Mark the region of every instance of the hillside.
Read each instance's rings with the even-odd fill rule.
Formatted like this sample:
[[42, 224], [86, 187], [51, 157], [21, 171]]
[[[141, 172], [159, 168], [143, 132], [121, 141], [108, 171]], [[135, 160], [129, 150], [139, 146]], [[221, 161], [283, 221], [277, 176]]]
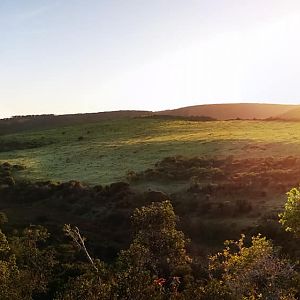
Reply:
[[16, 116], [11, 118], [5, 119], [0, 120], [0, 134], [14, 133], [15, 132], [29, 130], [37, 130], [54, 128], [64, 126], [68, 126], [81, 124], [85, 124], [97, 122], [104, 120], [128, 118], [143, 116], [151, 114], [151, 112], [147, 111], [141, 111], [126, 110], [122, 111], [113, 111], [109, 112], [89, 113], [79, 114], [57, 115], [38, 115], [20, 116]]
[[225, 239], [238, 238], [240, 233], [255, 230], [259, 224], [266, 227], [256, 229], [263, 233], [279, 229], [273, 226], [269, 231], [265, 218], [276, 218], [284, 203], [287, 191], [298, 184], [300, 176], [300, 140], [297, 134], [300, 130], [300, 122], [232, 121], [210, 121], [206, 122], [179, 120], [143, 118], [121, 118], [86, 124], [10, 134], [0, 136], [0, 193], [0, 210], [6, 213], [11, 223], [20, 227], [24, 224], [43, 224], [55, 231], [61, 230], [62, 222], [77, 224], [86, 233], [90, 240], [94, 240], [93, 248], [102, 258], [111, 259], [119, 250], [128, 247], [130, 231], [130, 214], [135, 207], [169, 198], [182, 221], [181, 226], [194, 241], [192, 245], [194, 251], [206, 252], [212, 247], [221, 246]]
[[300, 140], [296, 133], [300, 131], [300, 123], [294, 123], [251, 121], [229, 121], [197, 122], [193, 121], [137, 118], [129, 118], [127, 119], [104, 120], [100, 122], [45, 130], [21, 132], [17, 134], [4, 135], [0, 137], [0, 162], [6, 161], [23, 165], [27, 168], [21, 174], [26, 178], [32, 180], [53, 180], [66, 181], [74, 179], [94, 184], [106, 184], [120, 180], [125, 180], [127, 171], [131, 170], [139, 172], [147, 168], [153, 167], [156, 162], [168, 156], [181, 155], [191, 157], [196, 156], [225, 157], [231, 155], [239, 157], [286, 156], [286, 145], [292, 143], [294, 147], [289, 147], [289, 155], [300, 155]]
[[6, 134], [29, 130], [41, 130], [61, 127], [66, 126], [82, 125], [90, 123], [95, 123], [100, 121], [126, 118], [149, 117], [160, 119], [171, 120], [179, 119], [190, 121], [228, 120], [239, 119], [244, 119], [248, 120], [257, 119], [259, 120], [271, 118], [276, 119], [300, 119], [300, 107], [293, 105], [259, 104], [242, 103], [240, 104], [223, 104], [201, 105], [185, 107], [176, 109], [153, 112], [149, 111], [136, 111], [132, 110], [89, 113], [61, 115], [40, 115], [18, 116], [6, 119], [0, 119], [0, 134]]
[[300, 120], [300, 107], [298, 106], [282, 114], [278, 115], [276, 119], [287, 120]]
[[162, 115], [185, 116], [185, 117], [198, 116], [204, 116], [209, 117], [220, 120], [226, 120], [239, 118], [242, 119], [265, 119], [277, 116], [278, 115], [283, 114], [295, 108], [295, 106], [291, 105], [261, 104], [240, 103], [242, 104], [223, 104], [201, 105], [185, 107], [177, 109], [158, 112], [156, 114]]
[[[224, 240], [239, 239], [241, 233], [251, 236], [260, 233], [270, 239], [288, 254], [293, 253], [299, 243], [293, 242], [289, 235], [283, 233], [277, 218], [286, 200], [286, 192], [298, 185], [300, 174], [300, 122], [234, 120], [230, 121], [190, 121], [174, 118], [117, 118], [93, 123], [87, 123], [36, 131], [32, 130], [0, 136], [0, 211], [7, 215], [9, 221], [5, 232], [20, 232], [29, 224], [41, 224], [50, 230], [55, 242], [59, 242], [59, 257], [73, 257], [77, 261], [79, 255], [73, 255], [66, 246], [66, 237], [62, 236], [63, 224], [75, 224], [87, 239], [87, 245], [93, 256], [107, 263], [113, 263], [121, 249], [128, 249], [133, 238], [130, 215], [135, 208], [169, 200], [180, 220], [179, 227], [191, 241], [188, 250], [196, 257], [194, 269], [202, 273], [202, 264], [207, 265], [207, 256], [222, 249]], [[59, 274], [66, 274], [58, 269]]]

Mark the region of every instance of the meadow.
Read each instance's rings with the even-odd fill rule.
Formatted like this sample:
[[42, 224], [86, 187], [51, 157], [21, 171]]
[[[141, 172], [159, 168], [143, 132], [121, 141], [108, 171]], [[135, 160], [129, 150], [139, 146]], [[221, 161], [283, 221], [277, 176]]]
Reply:
[[90, 184], [107, 184], [118, 181], [125, 181], [128, 171], [140, 172], [153, 166], [157, 162], [168, 156], [182, 155], [186, 157], [210, 157], [219, 158], [233, 156], [237, 158], [266, 157], [296, 156], [300, 155], [300, 123], [294, 122], [258, 121], [211, 121], [205, 122], [143, 118], [134, 119], [108, 120], [97, 123], [81, 125], [38, 131], [30, 131], [0, 136], [0, 163], [8, 162], [25, 166], [27, 168], [20, 173], [21, 178], [32, 180], [46, 180], [61, 181], [78, 180]]

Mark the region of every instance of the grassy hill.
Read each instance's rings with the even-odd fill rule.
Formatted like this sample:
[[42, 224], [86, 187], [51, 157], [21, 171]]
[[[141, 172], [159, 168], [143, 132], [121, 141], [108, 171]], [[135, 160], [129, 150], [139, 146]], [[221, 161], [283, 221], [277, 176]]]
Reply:
[[179, 155], [187, 156], [224, 157], [232, 155], [236, 157], [261, 157], [295, 155], [300, 155], [300, 123], [291, 123], [256, 121], [222, 121], [202, 122], [178, 120], [150, 119], [145, 118], [132, 119], [128, 118], [102, 121], [97, 123], [86, 124], [45, 130], [34, 131], [4, 135], [0, 137], [0, 162], [8, 161], [26, 166], [26, 170], [21, 173], [23, 177], [34, 180], [54, 180], [65, 181], [74, 179], [93, 184], [105, 184], [120, 180], [125, 180], [128, 171], [140, 171], [153, 166], [158, 161], [168, 156]]
[[152, 112], [144, 111], [133, 111], [129, 110], [127, 111], [117, 111], [105, 112], [93, 113], [79, 114], [57, 115], [38, 115], [20, 116], [16, 116], [11, 118], [5, 119], [0, 120], [0, 135], [10, 133], [28, 130], [38, 130], [45, 129], [54, 128], [79, 124], [84, 124], [98, 122], [102, 120], [107, 120], [125, 118], [131, 118], [149, 115]]
[[224, 104], [202, 105], [192, 106], [171, 110], [167, 110], [162, 112], [158, 112], [158, 114], [166, 115], [181, 116], [189, 117], [194, 116], [205, 116], [220, 120], [227, 120], [239, 118], [242, 119], [265, 119], [275, 117], [288, 111], [295, 108], [295, 106], [291, 105], [262, 104], [240, 103], [238, 104]]
[[277, 116], [277, 119], [285, 120], [298, 121], [300, 120], [300, 107], [298, 106], [292, 109], [288, 110], [288, 111]]
[[202, 105], [193, 106], [170, 110], [153, 112], [149, 111], [136, 111], [130, 110], [93, 113], [61, 115], [41, 115], [17, 116], [6, 119], [0, 119], [0, 135], [29, 130], [41, 130], [62, 127], [66, 126], [83, 125], [90, 123], [96, 123], [103, 120], [112, 120], [128, 118], [147, 117], [160, 119], [201, 121], [222, 120], [247, 119], [249, 120], [256, 119], [280, 118], [285, 119], [297, 119], [299, 115], [299, 107], [291, 105], [259, 104], [245, 104], [224, 104]]

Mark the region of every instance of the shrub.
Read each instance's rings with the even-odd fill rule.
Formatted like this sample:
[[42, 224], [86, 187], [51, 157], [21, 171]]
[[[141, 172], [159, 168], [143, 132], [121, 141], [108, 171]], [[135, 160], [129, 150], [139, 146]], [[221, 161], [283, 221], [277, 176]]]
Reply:
[[260, 236], [252, 237], [251, 245], [247, 248], [244, 243], [245, 236], [243, 235], [239, 241], [226, 241], [224, 251], [210, 257], [209, 269], [213, 277], [221, 279], [231, 292], [236, 299], [256, 299], [259, 297], [263, 299], [287, 299], [294, 299], [295, 291], [295, 283], [294, 281], [296, 274], [291, 264], [287, 261], [279, 258], [270, 241], [265, 238]]
[[291, 232], [295, 234], [295, 236], [300, 237], [300, 193], [299, 189], [295, 188], [292, 189], [292, 190], [287, 193], [288, 198], [284, 208], [284, 212], [279, 215], [280, 219], [280, 223], [282, 224], [286, 231]]

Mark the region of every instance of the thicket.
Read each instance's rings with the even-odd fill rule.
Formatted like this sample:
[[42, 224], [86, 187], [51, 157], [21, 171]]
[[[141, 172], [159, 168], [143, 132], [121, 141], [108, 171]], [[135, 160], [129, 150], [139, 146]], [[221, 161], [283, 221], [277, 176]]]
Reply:
[[[228, 217], [238, 221], [240, 217], [258, 213], [259, 202], [263, 202], [273, 188], [280, 193], [284, 186], [290, 186], [295, 178], [287, 177], [280, 179], [281, 189], [276, 189], [272, 179], [268, 185], [259, 183], [245, 173], [245, 168], [257, 175], [274, 173], [282, 168], [286, 173], [295, 172], [299, 162], [293, 158], [271, 159], [262, 159], [255, 162], [246, 160], [237, 161], [229, 158], [224, 161], [198, 159], [199, 168], [216, 168], [234, 173], [232, 177], [205, 182], [191, 177], [191, 183], [187, 189], [170, 195], [155, 191], [138, 192], [125, 182], [114, 183], [108, 186], [89, 186], [73, 180], [65, 183], [16, 181], [14, 176], [23, 167], [6, 163], [0, 166], [0, 180], [10, 176], [14, 181], [2, 181], [0, 185], [0, 205], [13, 219], [15, 213], [17, 221], [7, 223], [5, 214], [0, 214], [1, 227], [0, 240], [0, 299], [194, 299], [299, 299], [299, 262], [300, 253], [298, 243], [300, 229], [300, 191], [293, 188], [288, 194], [288, 200], [280, 218], [281, 227], [278, 221], [278, 214], [274, 211], [262, 217], [258, 226], [245, 230], [233, 223], [218, 223]], [[176, 157], [175, 164], [186, 168], [191, 162]], [[223, 250], [217, 247], [228, 236]], [[167, 159], [167, 164], [174, 168], [174, 159]], [[245, 176], [253, 181], [232, 180]], [[25, 223], [40, 224], [25, 227]], [[190, 240], [186, 238], [183, 232], [187, 233]], [[240, 238], [241, 232], [248, 233]], [[249, 195], [258, 200], [250, 200]]]
[[127, 177], [131, 181], [172, 181], [190, 181], [191, 189], [202, 185], [200, 184], [215, 182], [224, 187], [228, 186], [229, 191], [232, 185], [241, 188], [255, 186], [259, 188], [264, 187], [276, 187], [279, 181], [283, 186], [280, 187], [285, 189], [285, 185], [292, 184], [298, 184], [297, 179], [300, 175], [300, 159], [296, 157], [291, 156], [275, 158], [271, 157], [236, 159], [230, 156], [224, 159], [210, 159], [198, 157], [189, 158], [182, 156], [167, 157], [155, 164], [154, 167], [141, 172], [128, 171]]
[[[106, 261], [113, 261], [120, 250], [128, 247], [132, 234], [129, 220], [132, 209], [158, 201], [170, 199], [180, 220], [179, 226], [192, 240], [190, 247], [193, 253], [201, 254], [206, 253], [208, 248], [215, 247], [219, 248], [223, 241], [227, 239], [238, 239], [240, 232], [254, 235], [260, 232], [273, 239], [282, 246], [292, 248], [289, 236], [284, 235], [276, 219], [280, 208], [273, 209], [273, 199], [279, 198], [283, 204], [285, 191], [298, 184], [299, 160], [292, 157], [275, 159], [271, 158], [240, 160], [229, 158], [222, 160], [177, 157], [164, 159], [162, 173], [172, 169], [180, 174], [183, 169], [187, 172], [193, 165], [208, 169], [217, 168], [223, 171], [226, 178], [210, 180], [205, 175], [202, 180], [197, 177], [188, 175], [188, 179], [182, 189], [169, 194], [147, 189], [142, 190], [134, 188], [134, 183], [119, 182], [106, 186], [90, 186], [77, 181], [72, 181], [63, 183], [53, 182], [29, 182], [16, 180], [19, 176], [17, 171], [23, 167], [6, 163], [0, 166], [0, 207], [10, 218], [9, 230], [15, 225], [21, 227], [31, 223], [44, 225], [53, 232], [60, 242], [63, 238], [60, 230], [64, 222], [78, 225], [85, 235], [90, 236], [89, 245], [95, 255]], [[279, 180], [272, 180], [269, 174], [279, 172], [290, 172], [296, 176], [284, 176]], [[175, 186], [177, 181], [173, 179], [169, 182]], [[248, 175], [247, 170], [255, 175]], [[255, 180], [256, 175], [260, 180]]]
[[[248, 240], [243, 234], [238, 241], [226, 241], [224, 250], [208, 257], [207, 265], [201, 264], [197, 259], [188, 254], [187, 247], [188, 241], [183, 232], [176, 228], [177, 217], [170, 201], [150, 203], [152, 204], [135, 209], [131, 217], [134, 233], [132, 241], [127, 249], [120, 251], [115, 261], [111, 265], [91, 256], [85, 238], [77, 227], [65, 224], [64, 231], [70, 243], [52, 244], [49, 232], [43, 226], [32, 226], [6, 236], [2, 229], [7, 220], [5, 214], [0, 214], [1, 227], [0, 234], [0, 299], [110, 299], [255, 299], [298, 299], [300, 281], [297, 262], [282, 256], [279, 250], [270, 241], [260, 235], [255, 236]], [[298, 215], [299, 191], [294, 190], [289, 196], [288, 202], [280, 220], [286, 229], [298, 233], [300, 221], [295, 222], [291, 212]]]

